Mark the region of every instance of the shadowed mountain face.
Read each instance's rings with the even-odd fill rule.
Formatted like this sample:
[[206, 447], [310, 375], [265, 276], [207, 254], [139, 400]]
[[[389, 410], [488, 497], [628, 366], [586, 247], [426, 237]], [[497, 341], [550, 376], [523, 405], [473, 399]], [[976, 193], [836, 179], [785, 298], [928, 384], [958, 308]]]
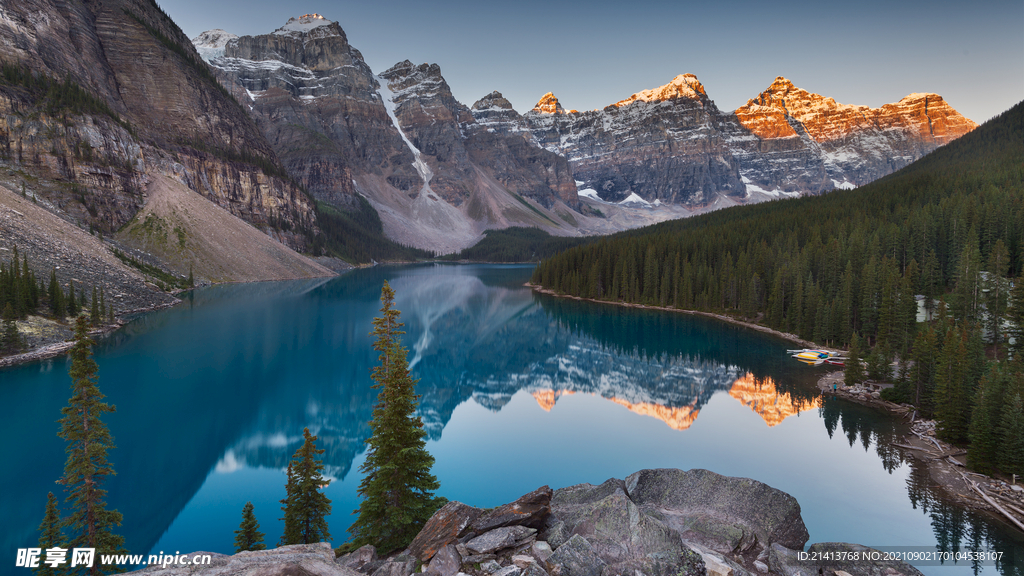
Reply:
[[0, 59], [9, 65], [22, 65], [38, 77], [65, 84], [62, 96], [52, 96], [25, 81], [7, 75], [0, 85], [0, 156], [29, 173], [66, 184], [44, 192], [44, 197], [79, 221], [109, 233], [122, 227], [144, 203], [143, 192], [150, 175], [159, 174], [174, 178], [243, 219], [297, 248], [303, 246], [306, 238], [297, 232], [316, 228], [312, 203], [295, 185], [282, 178], [275, 153], [245, 110], [221, 87], [178, 27], [150, 0], [99, 0], [87, 3], [46, 0], [17, 0], [5, 3], [0, 16]]
[[223, 82], [243, 101], [288, 169], [315, 197], [342, 208], [355, 206], [354, 193], [366, 196], [380, 213], [388, 236], [410, 244], [438, 249], [467, 245], [479, 237], [482, 230], [516, 224], [535, 225], [565, 235], [573, 229], [556, 214], [570, 213], [579, 208], [572, 176], [565, 159], [515, 138], [492, 134], [477, 126], [468, 108], [455, 100], [437, 65], [416, 65], [406, 60], [375, 76], [338, 24], [314, 14], [295, 18], [270, 34], [232, 38], [210, 32], [194, 39]]

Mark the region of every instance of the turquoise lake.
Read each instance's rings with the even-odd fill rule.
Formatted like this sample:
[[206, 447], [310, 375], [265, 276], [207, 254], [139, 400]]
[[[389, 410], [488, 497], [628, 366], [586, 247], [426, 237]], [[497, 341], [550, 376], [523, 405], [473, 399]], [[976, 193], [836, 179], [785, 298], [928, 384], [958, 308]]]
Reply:
[[[940, 500], [923, 474], [889, 444], [906, 432], [898, 421], [871, 409], [818, 394], [814, 383], [823, 371], [792, 360], [785, 352], [794, 345], [748, 329], [693, 316], [579, 302], [538, 295], [523, 287], [532, 267], [488, 265], [425, 265], [358, 270], [332, 279], [219, 286], [195, 291], [176, 307], [144, 315], [95, 345], [100, 387], [118, 411], [105, 418], [116, 440], [109, 457], [118, 474], [107, 483], [109, 504], [123, 512], [126, 546], [134, 553], [231, 552], [243, 505], [251, 500], [270, 547], [280, 539], [286, 466], [308, 426], [319, 437], [333, 504], [330, 528], [335, 545], [346, 541], [375, 394], [368, 374], [377, 359], [369, 336], [383, 281], [391, 282], [407, 333], [403, 337], [417, 386], [441, 495], [483, 508], [505, 503], [544, 484], [556, 487], [623, 477], [643, 468], [702, 468], [761, 481], [797, 497], [812, 542], [847, 541], [876, 547], [935, 546], [948, 550], [993, 548], [1007, 552], [1003, 566], [921, 566], [928, 575], [1024, 574], [1024, 539], [999, 523]], [[9, 557], [0, 573], [29, 574], [12, 565], [17, 548], [35, 546], [48, 490], [64, 498], [57, 484], [66, 458], [56, 422], [69, 395], [68, 361], [63, 358], [0, 370], [0, 384], [9, 410], [1, 421], [0, 514], [0, 550]]]

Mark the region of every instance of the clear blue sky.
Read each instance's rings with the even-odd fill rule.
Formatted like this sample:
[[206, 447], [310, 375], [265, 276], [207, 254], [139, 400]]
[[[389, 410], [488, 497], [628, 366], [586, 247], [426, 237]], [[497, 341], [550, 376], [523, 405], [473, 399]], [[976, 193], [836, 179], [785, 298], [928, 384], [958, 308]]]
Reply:
[[531, 108], [542, 95], [551, 90], [566, 108], [585, 110], [603, 107], [639, 91], [664, 84], [680, 73], [695, 73], [719, 108], [731, 111], [763, 91], [779, 74], [810, 91], [835, 98], [838, 102], [876, 107], [915, 92], [937, 92], [962, 114], [980, 123], [1024, 100], [1024, 3], [1020, 0], [907, 0], [844, 2], [801, 0], [760, 1], [718, 0], [696, 2], [629, 0], [588, 2], [524, 0], [517, 2], [390, 0], [365, 1], [309, 0], [303, 3], [265, 0], [157, 0], [190, 38], [207, 29], [220, 28], [242, 36], [269, 33], [293, 17], [312, 11], [339, 22], [353, 46], [360, 50], [376, 74], [401, 61], [438, 63], [456, 98], [468, 105], [495, 89], [503, 93], [521, 113]]

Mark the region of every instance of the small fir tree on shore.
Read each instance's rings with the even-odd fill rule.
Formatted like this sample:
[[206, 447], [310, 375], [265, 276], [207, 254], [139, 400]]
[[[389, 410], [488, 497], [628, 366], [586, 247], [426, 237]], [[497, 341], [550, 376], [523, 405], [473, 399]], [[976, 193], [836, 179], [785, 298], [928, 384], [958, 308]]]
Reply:
[[863, 382], [865, 377], [864, 372], [864, 367], [861, 360], [860, 340], [856, 331], [852, 336], [848, 353], [848, 357], [844, 363], [844, 385], [849, 386]]
[[316, 457], [323, 453], [324, 449], [317, 449], [315, 443], [318, 437], [311, 435], [307, 427], [304, 431], [304, 443], [295, 453], [287, 471], [286, 498], [281, 501], [284, 514], [284, 532], [281, 539], [281, 545], [318, 543], [330, 539], [327, 520], [331, 510], [331, 500], [320, 491], [331, 482], [322, 476], [323, 463]]
[[358, 510], [358, 518], [349, 529], [353, 537], [353, 547], [371, 543], [384, 554], [407, 545], [444, 501], [432, 494], [440, 486], [431, 470], [434, 460], [425, 447], [425, 432], [420, 418], [414, 415], [418, 402], [414, 389], [416, 381], [409, 374], [406, 349], [400, 343], [403, 323], [399, 322], [400, 311], [393, 309], [395, 293], [385, 281], [381, 296], [381, 317], [373, 319], [375, 340], [374, 349], [380, 352], [380, 365], [373, 369], [371, 376], [380, 391], [371, 422], [372, 434], [367, 441], [367, 457], [360, 469], [365, 474], [357, 492], [363, 499]]
[[263, 550], [266, 549], [264, 538], [265, 534], [259, 531], [260, 526], [254, 514], [254, 508], [251, 501], [246, 503], [243, 509], [242, 520], [239, 529], [235, 531], [235, 552]]
[[[75, 343], [70, 352], [71, 362], [72, 395], [68, 406], [62, 409], [63, 416], [59, 421], [61, 428], [58, 435], [69, 443], [66, 448], [67, 458], [63, 475], [60, 480], [69, 494], [66, 500], [71, 506], [70, 514], [62, 524], [71, 531], [68, 547], [95, 548], [97, 557], [103, 554], [123, 554], [124, 537], [113, 534], [113, 529], [121, 524], [122, 516], [117, 510], [107, 510], [105, 500], [106, 490], [100, 487], [104, 480], [115, 473], [107, 458], [107, 451], [114, 447], [112, 435], [101, 419], [102, 413], [115, 411], [115, 407], [102, 401], [104, 397], [97, 385], [97, 366], [91, 355], [92, 340], [88, 337], [86, 317], [81, 316], [76, 319]], [[106, 565], [96, 562], [87, 572], [94, 575], [122, 571], [117, 565]]]
[[[38, 543], [39, 548], [43, 551], [57, 547], [64, 547], [65, 541], [61, 526], [61, 521], [56, 498], [51, 491], [48, 495], [47, 504], [43, 520], [39, 527], [40, 537]], [[57, 569], [42, 561], [35, 571], [38, 576], [55, 576], [59, 573]]]

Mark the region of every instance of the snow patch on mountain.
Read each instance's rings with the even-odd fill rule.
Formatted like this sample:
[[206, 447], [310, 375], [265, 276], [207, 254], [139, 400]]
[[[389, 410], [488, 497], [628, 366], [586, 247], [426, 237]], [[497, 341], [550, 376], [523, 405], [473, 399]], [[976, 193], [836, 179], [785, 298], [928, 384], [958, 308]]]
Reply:
[[401, 126], [395, 112], [396, 107], [395, 100], [396, 94], [390, 90], [387, 79], [376, 77], [377, 82], [379, 83], [378, 94], [381, 98], [383, 102], [387, 113], [393, 124], [398, 131], [401, 137], [413, 154], [415, 159], [413, 165], [423, 180], [424, 184], [420, 195], [424, 195], [431, 192], [429, 185], [430, 180], [433, 176], [432, 170], [423, 159], [421, 152], [412, 142], [407, 136]]
[[238, 36], [221, 29], [214, 29], [203, 32], [191, 40], [195, 48], [202, 59], [208, 62], [215, 58], [219, 58], [223, 56], [225, 47], [228, 41], [234, 39], [238, 38]]
[[298, 18], [290, 18], [285, 25], [273, 32], [276, 35], [297, 35], [306, 34], [317, 28], [324, 26], [330, 26], [333, 22], [316, 13], [311, 14], [306, 14]]
[[627, 198], [618, 204], [625, 205], [639, 205], [649, 207], [653, 205], [641, 197], [634, 192], [632, 192]]

